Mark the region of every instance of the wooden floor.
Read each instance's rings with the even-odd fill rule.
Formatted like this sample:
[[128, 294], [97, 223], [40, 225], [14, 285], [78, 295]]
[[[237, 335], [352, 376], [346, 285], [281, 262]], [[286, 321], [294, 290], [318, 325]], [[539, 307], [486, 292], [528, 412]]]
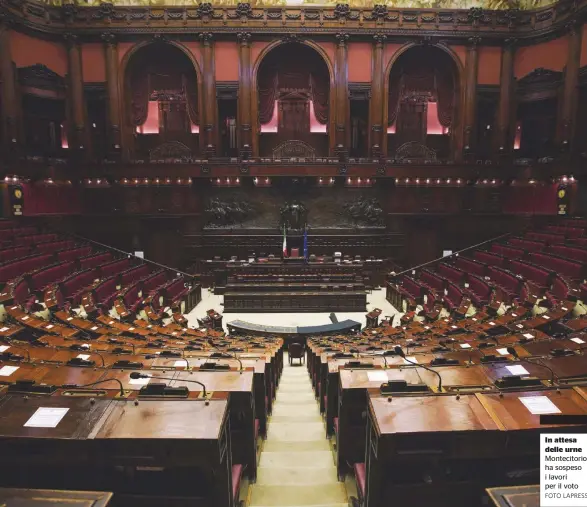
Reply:
[[337, 474], [329, 441], [325, 437], [325, 427], [319, 412], [319, 406], [314, 396], [306, 366], [290, 366], [285, 355], [284, 359], [285, 363], [268, 429], [268, 435], [265, 441], [259, 464], [257, 482], [251, 486], [249, 506], [254, 507], [287, 506], [338, 507], [347, 507], [348, 503], [345, 485], [337, 480]]

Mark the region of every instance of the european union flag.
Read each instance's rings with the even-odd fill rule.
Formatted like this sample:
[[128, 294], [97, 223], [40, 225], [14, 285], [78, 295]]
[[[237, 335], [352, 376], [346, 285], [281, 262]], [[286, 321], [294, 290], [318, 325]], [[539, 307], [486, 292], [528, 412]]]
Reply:
[[306, 224], [304, 231], [304, 236], [303, 249], [304, 257], [307, 261], [308, 257], [308, 239], [307, 226]]

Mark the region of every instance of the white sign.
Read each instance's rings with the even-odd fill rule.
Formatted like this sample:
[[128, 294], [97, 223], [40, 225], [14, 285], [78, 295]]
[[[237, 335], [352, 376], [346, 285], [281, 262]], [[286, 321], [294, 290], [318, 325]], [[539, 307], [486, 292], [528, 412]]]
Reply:
[[578, 344], [582, 344], [586, 342], [585, 341], [577, 337], [573, 337], [575, 338], [571, 338], [571, 342], [572, 341]]
[[507, 355], [510, 353], [507, 350], [507, 348], [499, 348], [495, 350], [501, 355]]
[[17, 366], [4, 366], [0, 368], [0, 376], [9, 376], [17, 370], [20, 368]]
[[540, 435], [540, 497], [539, 504], [543, 507], [584, 507], [587, 503], [587, 483], [584, 478], [587, 470], [587, 434], [563, 434], [553, 433]]
[[2, 353], [9, 349], [10, 347], [11, 346], [4, 345], [2, 346], [0, 346], [0, 353]]
[[87, 361], [90, 357], [90, 355], [86, 354], [80, 354], [76, 356], [76, 358]]
[[46, 329], [51, 329], [55, 326], [51, 324], [50, 324], [46, 326]]
[[461, 348], [466, 349], [471, 348], [471, 345], [467, 343], [463, 343], [465, 344], [460, 344], [460, 346]]
[[63, 418], [69, 410], [69, 408], [59, 408], [40, 407], [36, 411], [28, 420], [24, 425], [24, 427], [51, 428], [55, 428]]
[[529, 333], [525, 333], [524, 335], [523, 333], [523, 337], [529, 339], [533, 339], [534, 337], [533, 335]]
[[150, 379], [150, 377], [146, 378], [131, 379], [129, 380], [129, 384], [134, 385], [145, 385], [149, 383]]
[[369, 371], [367, 372], [368, 380], [371, 382], [386, 382], [388, 381], [388, 377], [386, 372], [382, 371]]
[[529, 375], [529, 373], [523, 366], [519, 365], [516, 365], [512, 366], [506, 366], [506, 369], [513, 375]]
[[98, 328], [98, 326], [94, 326], [90, 329], [93, 331], [97, 330]]
[[546, 315], [544, 315], [541, 317], [547, 320], [551, 319], [550, 318], [550, 316]]
[[418, 363], [417, 358], [414, 356], [406, 356], [406, 358], [404, 358], [404, 362], [407, 364], [416, 363]]
[[28, 320], [29, 318], [29, 316], [23, 316], [21, 320], [24, 321]]
[[179, 367], [183, 366], [187, 367], [187, 362], [184, 360], [176, 360], [174, 363], [174, 367]]
[[516, 324], [516, 327], [520, 329], [523, 329], [524, 326], [521, 324]]
[[69, 321], [73, 320], [73, 317], [69, 317], [65, 320]]
[[9, 327], [2, 327], [1, 329], [0, 327], [0, 332], [5, 332], [9, 330]]
[[489, 322], [489, 325], [493, 326], [497, 325], [493, 322]]
[[561, 413], [560, 409], [546, 396], [530, 396], [526, 397], [519, 397], [519, 399], [524, 405], [533, 415], [548, 414], [552, 414]]

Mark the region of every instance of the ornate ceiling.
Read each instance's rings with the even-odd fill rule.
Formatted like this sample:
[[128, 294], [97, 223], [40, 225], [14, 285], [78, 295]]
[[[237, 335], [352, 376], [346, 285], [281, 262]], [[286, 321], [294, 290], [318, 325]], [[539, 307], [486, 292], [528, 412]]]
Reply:
[[[348, 4], [354, 8], [371, 8], [377, 4], [382, 4], [390, 8], [439, 9], [460, 9], [481, 8], [491, 10], [515, 9], [526, 10], [535, 9], [553, 4], [557, 0], [348, 0]], [[111, 0], [111, 2], [105, 2], [98, 0], [40, 0], [46, 4], [57, 6], [65, 4], [75, 4], [80, 7], [87, 6], [97, 6], [103, 3], [111, 3], [117, 6], [196, 6], [203, 2], [196, 0]], [[338, 3], [342, 3], [341, 0], [250, 0], [251, 7], [284, 6], [298, 7], [327, 6], [333, 6]], [[210, 2], [215, 6], [236, 6], [244, 0], [214, 0]]]

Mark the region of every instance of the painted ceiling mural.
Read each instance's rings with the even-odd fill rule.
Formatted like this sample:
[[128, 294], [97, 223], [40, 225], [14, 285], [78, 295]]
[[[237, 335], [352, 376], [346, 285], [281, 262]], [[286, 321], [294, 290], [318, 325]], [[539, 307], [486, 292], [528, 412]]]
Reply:
[[[339, 3], [346, 3], [355, 8], [370, 8], [377, 4], [385, 4], [389, 9], [400, 8], [429, 9], [460, 9], [481, 8], [491, 10], [516, 9], [527, 10], [540, 8], [553, 4], [557, 0], [350, 0], [346, 2], [339, 0], [252, 0], [248, 2], [254, 7], [279, 6], [304, 7], [324, 7], [333, 6]], [[108, 2], [101, 0], [41, 0], [45, 3], [52, 5], [61, 5], [65, 3], [73, 3], [79, 6], [97, 6], [102, 3], [111, 3], [117, 6], [182, 6], [191, 5], [196, 6], [203, 2], [196, 0], [112, 0]], [[209, 0], [214, 6], [235, 6], [244, 0]]]

